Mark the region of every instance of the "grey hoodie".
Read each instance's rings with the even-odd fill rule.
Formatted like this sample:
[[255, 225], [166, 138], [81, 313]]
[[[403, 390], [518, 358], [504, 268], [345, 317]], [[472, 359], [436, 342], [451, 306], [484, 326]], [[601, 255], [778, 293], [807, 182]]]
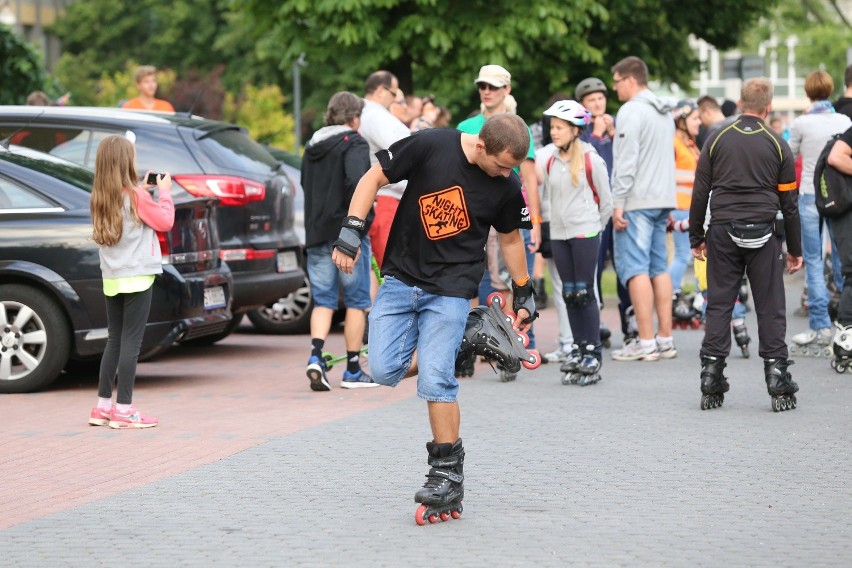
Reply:
[[612, 180], [613, 207], [627, 211], [646, 209], [674, 209], [676, 205], [675, 184], [675, 163], [673, 147], [675, 128], [670, 106], [645, 88], [623, 105], [618, 112], [616, 118], [617, 130], [614, 143], [614, 154]]

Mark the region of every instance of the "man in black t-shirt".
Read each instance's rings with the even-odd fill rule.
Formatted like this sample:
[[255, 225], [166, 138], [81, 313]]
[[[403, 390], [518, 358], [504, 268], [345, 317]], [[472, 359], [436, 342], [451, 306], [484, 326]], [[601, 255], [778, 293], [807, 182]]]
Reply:
[[447, 493], [447, 486], [460, 487], [464, 452], [459, 437], [460, 412], [457, 400], [458, 382], [454, 375], [455, 360], [465, 331], [470, 300], [476, 295], [486, 261], [484, 248], [491, 225], [498, 231], [501, 249], [515, 288], [515, 328], [526, 331], [534, 318], [535, 311], [520, 228], [530, 228], [530, 216], [522, 195], [520, 180], [513, 171], [526, 157], [530, 142], [527, 126], [518, 116], [505, 114], [489, 118], [478, 135], [443, 129], [423, 130], [377, 153], [378, 161], [359, 181], [332, 257], [339, 270], [350, 272], [358, 252], [358, 233], [380, 187], [405, 179], [409, 180], [390, 231], [382, 272], [385, 279], [370, 313], [370, 366], [375, 382], [395, 387], [409, 369], [417, 349], [418, 395], [427, 401], [433, 440], [426, 445], [432, 470], [424, 490]]
[[[708, 294], [705, 334], [700, 353], [702, 365], [701, 377], [702, 409], [714, 408], [721, 405], [729, 386], [722, 372], [731, 347], [730, 327], [732, 310], [738, 294], [742, 276], [746, 273], [752, 288], [759, 329], [759, 352], [764, 361], [765, 378], [775, 411], [794, 408], [797, 387], [787, 370], [789, 363], [786, 342], [785, 290], [783, 280], [785, 261], [780, 240], [774, 236], [774, 222], [779, 209], [783, 215], [787, 247], [786, 268], [791, 274], [802, 267], [801, 231], [798, 214], [798, 195], [793, 156], [788, 144], [763, 122], [771, 110], [773, 87], [768, 79], [749, 79], [741, 90], [742, 115], [731, 124], [712, 133], [703, 147], [697, 166], [690, 213], [690, 238], [693, 256], [700, 260], [707, 259]], [[710, 223], [705, 235], [704, 226], [708, 200], [710, 204]]]

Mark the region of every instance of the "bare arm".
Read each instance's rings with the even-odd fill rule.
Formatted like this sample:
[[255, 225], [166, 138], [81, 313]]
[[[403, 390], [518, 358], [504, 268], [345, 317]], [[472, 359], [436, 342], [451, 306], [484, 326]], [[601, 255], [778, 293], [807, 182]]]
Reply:
[[539, 220], [541, 216], [541, 203], [538, 188], [538, 177], [534, 160], [530, 159], [525, 159], [520, 166], [520, 170], [522, 181], [526, 190], [527, 204], [531, 219], [535, 219], [532, 223], [530, 251], [534, 252], [538, 250], [540, 242], [541, 228]]
[[842, 173], [848, 175], [852, 175], [852, 148], [845, 142], [839, 139], [833, 146], [831, 151], [827, 159], [828, 164], [835, 168]]
[[[384, 174], [380, 165], [376, 164], [369, 169], [360, 179], [357, 185], [347, 215], [365, 219], [375, 200], [378, 190], [390, 182]], [[357, 258], [353, 259], [335, 248], [332, 252], [332, 259], [335, 265], [344, 273], [351, 274]]]

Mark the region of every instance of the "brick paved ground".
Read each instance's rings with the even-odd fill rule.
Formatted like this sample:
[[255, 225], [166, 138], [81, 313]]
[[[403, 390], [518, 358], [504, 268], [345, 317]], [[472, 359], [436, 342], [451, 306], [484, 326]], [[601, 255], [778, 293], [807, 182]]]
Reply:
[[[0, 512], [6, 521], [8, 503], [15, 503], [17, 517], [0, 531], [0, 564], [7, 566], [94, 566], [123, 563], [157, 566], [397, 566], [422, 564], [524, 566], [848, 566], [852, 564], [850, 466], [852, 376], [835, 374], [824, 361], [799, 358], [792, 370], [802, 389], [796, 411], [772, 414], [759, 359], [730, 358], [731, 390], [722, 409], [704, 413], [698, 409], [697, 358], [700, 330], [676, 333], [680, 356], [675, 360], [642, 364], [605, 361], [603, 382], [588, 388], [560, 385], [558, 369], [550, 365], [504, 385], [484, 364], [462, 385], [463, 435], [467, 452], [465, 512], [461, 520], [423, 527], [414, 525], [412, 497], [426, 471], [424, 444], [430, 436], [423, 403], [413, 396], [413, 380], [394, 392], [389, 389], [311, 394], [301, 374], [303, 340], [237, 334], [212, 351], [180, 352], [141, 367], [138, 400], [160, 414], [164, 424], [151, 432], [112, 432], [79, 426], [95, 387], [91, 379], [80, 388], [66, 382], [52, 392], [20, 397], [1, 397]], [[536, 332], [546, 349], [555, 334], [551, 309]], [[790, 307], [797, 302], [801, 278], [788, 286]], [[791, 333], [806, 327], [806, 320], [790, 317]], [[128, 452], [118, 466], [109, 466], [113, 451]], [[42, 504], [44, 494], [57, 504], [53, 513]], [[230, 408], [218, 421], [210, 409]], [[27, 515], [23, 510], [32, 499], [37, 512]], [[142, 472], [165, 461], [159, 474]], [[80, 480], [84, 467], [99, 474]]]

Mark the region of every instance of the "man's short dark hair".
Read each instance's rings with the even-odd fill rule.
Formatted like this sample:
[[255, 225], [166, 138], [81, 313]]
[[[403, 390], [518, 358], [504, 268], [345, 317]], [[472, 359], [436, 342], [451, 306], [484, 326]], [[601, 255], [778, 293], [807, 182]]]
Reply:
[[384, 70], [378, 70], [369, 75], [365, 83], [365, 95], [371, 95], [380, 87], [384, 87], [390, 90], [395, 75], [388, 71]]
[[848, 88], [852, 87], [852, 64], [851, 64], [846, 67], [844, 77], [844, 82], [846, 87]]
[[697, 105], [699, 109], [703, 111], [710, 110], [717, 110], [721, 113], [721, 107], [717, 100], [713, 97], [709, 95], [704, 95], [697, 100]]
[[639, 86], [647, 86], [649, 73], [646, 63], [638, 57], [634, 56], [628, 56], [612, 66], [611, 71], [613, 74], [618, 73], [622, 78], [633, 77]]
[[488, 118], [479, 133], [479, 138], [484, 142], [487, 155], [496, 155], [508, 150], [514, 159], [522, 160], [528, 156], [530, 142], [529, 129], [522, 119], [516, 115], [510, 114], [499, 114]]

